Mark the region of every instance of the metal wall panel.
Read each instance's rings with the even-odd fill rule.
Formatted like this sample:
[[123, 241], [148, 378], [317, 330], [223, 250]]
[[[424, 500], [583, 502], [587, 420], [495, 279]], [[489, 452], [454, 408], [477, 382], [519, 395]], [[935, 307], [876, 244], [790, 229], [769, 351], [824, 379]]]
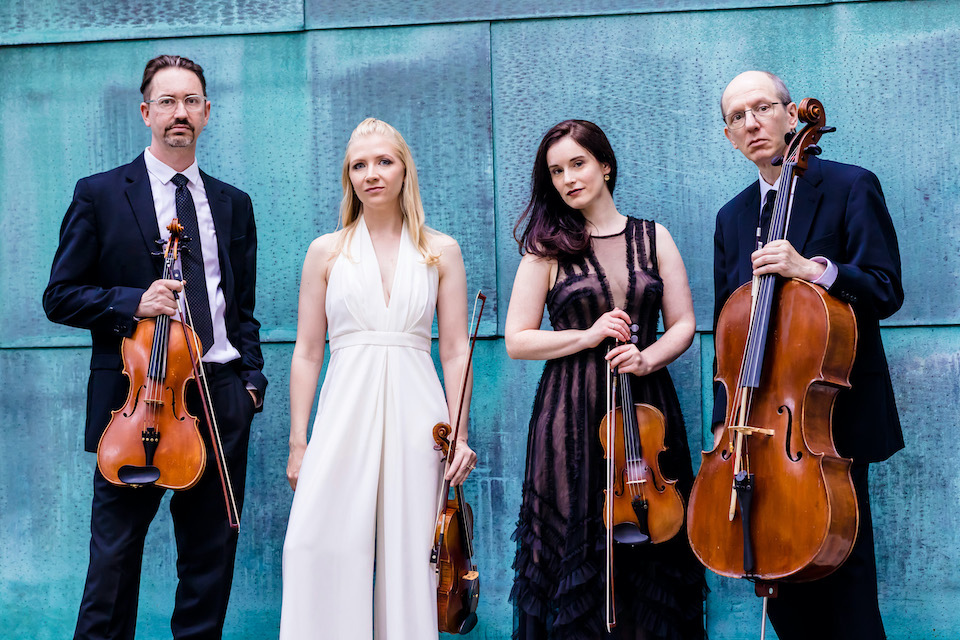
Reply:
[[299, 30], [303, 28], [303, 0], [157, 0], [145, 3], [137, 0], [93, 0], [82, 2], [71, 0], [6, 0], [0, 7], [0, 45], [68, 42], [247, 33], [260, 33]]
[[212, 106], [210, 123], [198, 140], [198, 158], [201, 169], [248, 192], [253, 199], [260, 244], [257, 312], [268, 336], [273, 327], [294, 328], [296, 312], [297, 278], [307, 242], [318, 233], [308, 213], [313, 211], [309, 188], [312, 174], [311, 149], [303, 131], [307, 129], [309, 103], [304, 81], [303, 34], [249, 37], [234, 37], [0, 49], [0, 69], [5, 77], [19, 77], [22, 81], [0, 85], [0, 133], [15, 144], [0, 146], [0, 183], [6, 196], [0, 203], [0, 222], [16, 226], [17, 233], [0, 236], [4, 266], [0, 272], [0, 295], [17, 303], [2, 305], [0, 318], [9, 329], [0, 339], [0, 346], [33, 346], [89, 343], [88, 333], [47, 322], [40, 303], [57, 243], [59, 226], [78, 179], [132, 161], [150, 142], [150, 135], [141, 118], [139, 84], [144, 64], [154, 55], [174, 51], [203, 65]]
[[489, 29], [484, 24], [315, 32], [308, 33], [308, 81], [312, 111], [310, 160], [315, 169], [311, 207], [322, 233], [335, 230], [341, 193], [340, 178], [344, 151], [351, 132], [365, 117], [378, 117], [398, 129], [413, 151], [428, 226], [455, 237], [461, 248], [467, 270], [469, 298], [480, 288], [489, 296], [481, 331], [488, 336], [496, 332], [497, 305], [495, 251], [489, 45]]
[[[721, 12], [695, 12], [623, 17], [495, 23], [492, 28], [494, 107], [500, 280], [501, 296], [507, 299], [519, 257], [511, 236], [512, 224], [524, 207], [529, 193], [529, 174], [540, 137], [554, 124], [569, 117], [594, 121], [605, 130], [618, 156], [619, 174], [615, 200], [623, 213], [656, 219], [670, 229], [684, 258], [692, 286], [699, 330], [709, 330], [712, 320], [712, 239], [716, 211], [757, 176], [755, 168], [724, 139], [718, 103], [726, 83], [741, 71], [752, 68], [771, 69], [782, 73], [796, 100], [812, 94], [824, 102], [829, 122], [840, 130], [821, 141], [825, 158], [865, 165], [879, 176], [901, 241], [907, 297], [904, 307], [888, 324], [948, 323], [956, 320], [960, 289], [944, 286], [937, 296], [922, 296], [932, 279], [948, 278], [951, 283], [960, 267], [960, 237], [953, 223], [960, 211], [958, 184], [949, 170], [960, 117], [957, 83], [950, 80], [960, 73], [959, 5], [955, 3], [872, 3], [829, 7]], [[902, 134], [890, 132], [903, 115], [928, 112], [936, 104], [937, 118], [911, 117], [911, 139], [925, 144], [904, 143]], [[790, 19], [792, 38], [788, 47], [780, 32], [770, 27]]]
[[[534, 0], [454, 0], [450, 1], [432, 0], [411, 3], [400, 0], [370, 0], [361, 4], [346, 4], [325, 0], [304, 0], [306, 27], [311, 29], [440, 23], [469, 21], [506, 20], [670, 12], [703, 11], [730, 9], [832, 4], [834, 0], [606, 0], [601, 3], [586, 3], [576, 0], [556, 0], [549, 2]], [[842, 2], [858, 0], [836, 0]]]
[[[205, 66], [214, 113], [199, 145], [203, 169], [249, 192], [254, 201], [260, 242], [257, 310], [266, 344], [267, 404], [253, 423], [244, 521], [226, 638], [274, 637], [279, 619], [281, 549], [291, 497], [285, 478], [288, 428], [287, 389], [301, 260], [311, 239], [335, 228], [343, 147], [358, 120], [373, 114], [399, 127], [415, 153], [429, 224], [456, 237], [463, 250], [471, 286], [493, 294], [476, 359], [472, 441], [481, 459], [467, 492], [476, 512], [478, 560], [484, 580], [479, 637], [507, 638], [513, 625], [508, 595], [529, 416], [542, 363], [510, 361], [499, 338], [518, 258], [510, 230], [525, 203], [534, 152], [545, 129], [568, 116], [593, 119], [607, 131], [621, 164], [616, 200], [623, 212], [658, 219], [670, 229], [686, 261], [701, 331], [709, 331], [712, 306], [711, 244], [715, 211], [757, 174], [722, 136], [717, 101], [728, 78], [749, 67], [780, 71], [797, 97], [817, 95], [838, 132], [822, 141], [826, 158], [858, 163], [878, 173], [900, 237], [907, 301], [884, 332], [908, 449], [870, 471], [883, 613], [890, 639], [909, 640], [960, 635], [953, 575], [960, 543], [954, 505], [960, 478], [947, 452], [956, 449], [960, 337], [957, 327], [960, 238], [952, 223], [960, 213], [960, 186], [952, 173], [959, 120], [960, 2], [881, 2], [802, 8], [809, 2], [615, 0], [594, 12], [644, 15], [525, 21], [517, 18], [582, 12], [583, 5], [519, 2], [402, 4], [391, 0], [373, 0], [359, 8], [312, 1], [305, 6], [311, 32], [0, 48], [0, 225], [0, 323], [0, 377], [8, 392], [0, 404], [0, 448], [12, 454], [0, 466], [0, 580], [0, 625], [10, 637], [62, 638], [73, 628], [86, 566], [92, 455], [81, 452], [88, 354], [86, 333], [47, 323], [39, 306], [62, 217], [78, 178], [131, 161], [150, 141], [138, 113], [137, 87], [145, 60], [160, 53], [183, 53]], [[0, 8], [0, 44], [301, 30], [303, 5], [253, 0], [198, 5], [162, 0], [163, 20], [118, 0], [74, 5], [15, 1]], [[164, 636], [172, 609], [175, 550], [169, 517], [161, 513], [149, 535], [141, 598], [140, 636]], [[691, 350], [670, 367], [682, 403], [695, 467], [708, 432], [712, 342], [703, 332]], [[707, 608], [709, 637], [730, 640], [754, 636], [760, 604], [744, 582], [712, 578]], [[503, 22], [340, 31], [328, 27], [484, 20]]]

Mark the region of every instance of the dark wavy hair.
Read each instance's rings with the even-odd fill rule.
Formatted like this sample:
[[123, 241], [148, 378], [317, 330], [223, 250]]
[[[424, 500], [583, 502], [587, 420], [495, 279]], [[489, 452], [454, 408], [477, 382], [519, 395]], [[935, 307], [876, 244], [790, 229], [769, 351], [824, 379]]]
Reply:
[[[544, 135], [537, 152], [532, 173], [530, 201], [514, 227], [514, 237], [518, 243], [521, 255], [528, 252], [541, 257], [554, 258], [579, 254], [587, 248], [590, 234], [580, 211], [569, 207], [562, 199], [552, 182], [546, 157], [549, 150], [556, 142], [568, 136], [588, 151], [600, 162], [610, 165], [609, 181], [605, 183], [611, 195], [615, 188], [617, 176], [617, 162], [611, 146], [603, 131], [592, 122], [581, 120], [566, 120], [554, 126]], [[521, 235], [517, 233], [526, 223]]]

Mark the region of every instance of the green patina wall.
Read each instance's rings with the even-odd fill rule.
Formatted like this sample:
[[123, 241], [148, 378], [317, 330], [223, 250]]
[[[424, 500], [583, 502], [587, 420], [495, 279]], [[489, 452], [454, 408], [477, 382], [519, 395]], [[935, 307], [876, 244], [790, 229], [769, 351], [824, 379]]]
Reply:
[[[469, 488], [478, 520], [478, 555], [485, 585], [476, 637], [507, 638], [511, 627], [512, 530], [519, 501], [527, 422], [541, 363], [509, 361], [503, 347], [502, 330], [518, 256], [510, 232], [525, 199], [535, 147], [546, 128], [568, 116], [592, 119], [607, 131], [621, 162], [616, 200], [622, 211], [657, 219], [671, 230], [688, 265], [700, 332], [690, 351], [671, 367], [683, 403], [692, 450], [699, 449], [710, 403], [713, 215], [756, 174], [722, 136], [717, 103], [725, 81], [746, 68], [767, 68], [783, 74], [796, 98], [817, 95], [839, 132], [824, 140], [825, 157], [865, 165], [879, 175], [900, 237], [907, 297], [903, 309], [885, 324], [884, 333], [908, 449], [871, 471], [882, 611], [892, 640], [960, 637], [960, 595], [955, 568], [960, 562], [960, 473], [952, 455], [960, 446], [957, 411], [960, 406], [960, 234], [954, 225], [960, 204], [955, 152], [960, 116], [960, 2], [820, 2], [797, 0], [611, 0], [598, 9], [583, 2], [518, 0], [336, 3], [323, 0], [159, 0], [147, 5], [127, 0], [9, 0], [0, 7], [0, 318], [0, 412], [0, 636], [41, 640], [71, 635], [85, 572], [93, 455], [81, 452], [89, 337], [46, 321], [39, 305], [62, 218], [77, 179], [131, 160], [149, 143], [139, 115], [137, 87], [144, 62], [158, 53], [182, 53], [206, 68], [214, 115], [199, 144], [201, 164], [210, 173], [248, 190], [254, 200], [260, 233], [258, 314], [264, 325], [266, 372], [272, 382], [264, 413], [253, 422], [246, 511], [226, 636], [237, 639], [275, 636], [279, 617], [281, 547], [291, 496], [284, 477], [288, 420], [286, 394], [301, 259], [311, 239], [335, 226], [341, 152], [353, 125], [371, 114], [397, 125], [415, 151], [429, 222], [459, 238], [471, 284], [492, 294], [478, 354], [472, 437], [481, 462]], [[176, 555], [168, 516], [154, 522], [144, 563], [139, 638], [168, 638]], [[711, 639], [758, 637], [759, 602], [744, 583], [712, 578], [706, 620]]]

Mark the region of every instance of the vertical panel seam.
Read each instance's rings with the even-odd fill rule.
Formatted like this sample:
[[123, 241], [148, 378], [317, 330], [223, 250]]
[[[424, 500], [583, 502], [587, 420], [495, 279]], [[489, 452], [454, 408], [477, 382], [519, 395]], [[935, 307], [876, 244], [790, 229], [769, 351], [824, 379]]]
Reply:
[[494, 284], [497, 302], [496, 308], [497, 312], [496, 324], [494, 332], [495, 336], [502, 337], [501, 324], [502, 307], [505, 301], [500, 298], [499, 226], [498, 187], [498, 180], [495, 129], [495, 113], [494, 82], [493, 21], [488, 21], [488, 42], [490, 113], [490, 130], [493, 216], [494, 268]]

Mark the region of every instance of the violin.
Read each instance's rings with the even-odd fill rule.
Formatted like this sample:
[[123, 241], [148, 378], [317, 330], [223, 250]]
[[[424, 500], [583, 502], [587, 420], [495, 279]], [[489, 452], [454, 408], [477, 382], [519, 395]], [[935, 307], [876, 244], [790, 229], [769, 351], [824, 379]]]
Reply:
[[[450, 481], [445, 479], [441, 488], [434, 544], [432, 548], [430, 562], [435, 565], [437, 581], [438, 630], [443, 633], [466, 634], [476, 626], [480, 584], [478, 568], [473, 559], [473, 511], [464, 498], [462, 485], [455, 487], [455, 498], [449, 499]], [[474, 307], [474, 329], [461, 381], [458, 412], [454, 428], [442, 422], [434, 426], [433, 433], [438, 448], [443, 453], [446, 471], [453, 460], [462, 416], [466, 387], [486, 296], [478, 292]]]
[[[856, 350], [857, 330], [853, 308], [814, 284], [770, 274], [755, 278], [735, 291], [721, 309], [716, 332], [717, 380], [726, 388], [728, 400], [724, 427], [727, 437], [702, 454], [702, 463], [689, 500], [688, 537], [694, 553], [706, 567], [721, 575], [755, 581], [765, 604], [777, 581], [807, 581], [825, 577], [843, 563], [852, 550], [858, 527], [857, 501], [850, 473], [852, 460], [840, 457], [834, 445], [831, 421], [833, 403], [840, 389], [847, 388]], [[806, 125], [799, 134], [789, 135], [767, 242], [786, 238], [798, 177], [806, 170], [809, 155], [820, 154], [819, 137], [836, 129], [827, 126], [822, 103], [809, 97], [800, 103], [799, 117]]]
[[[130, 381], [128, 397], [123, 407], [114, 412], [99, 442], [97, 454], [98, 467], [105, 479], [116, 485], [152, 485], [179, 490], [190, 488], [198, 482], [205, 468], [206, 452], [199, 430], [197, 418], [187, 411], [185, 399], [186, 385], [194, 376], [187, 345], [196, 338], [191, 329], [175, 330], [181, 323], [164, 314], [153, 318], [140, 319], [131, 338], [123, 338], [121, 350], [124, 365], [123, 372]], [[182, 227], [175, 218], [169, 228], [171, 234], [165, 250], [163, 278], [172, 278], [179, 252]]]
[[[124, 406], [114, 411], [97, 447], [97, 466], [106, 480], [115, 485], [135, 487], [149, 485], [176, 490], [189, 489], [199, 481], [205, 469], [207, 454], [198, 426], [198, 418], [188, 411], [185, 398], [188, 382], [196, 383], [217, 463], [230, 527], [239, 530], [239, 512], [227, 468], [215, 412], [210, 401], [209, 386], [199, 358], [203, 351], [199, 338], [191, 328], [192, 318], [186, 297], [175, 294], [182, 321], [164, 315], [139, 320], [132, 336], [122, 340], [123, 373], [129, 380], [129, 391]], [[175, 217], [168, 227], [171, 236], [165, 244], [163, 278], [183, 281], [177, 262], [182, 242], [189, 240], [183, 235], [183, 227]]]
[[[612, 373], [607, 366], [607, 412], [601, 422], [599, 434], [607, 465], [607, 479], [604, 494], [604, 517], [607, 539], [606, 567], [607, 577], [606, 604], [606, 621], [609, 632], [617, 624], [614, 604], [613, 557], [614, 542], [631, 545], [658, 544], [669, 540], [676, 536], [684, 522], [684, 505], [674, 480], [665, 478], [659, 468], [658, 455], [665, 450], [665, 419], [660, 409], [644, 403], [634, 403], [630, 373]], [[632, 343], [637, 343], [638, 324], [630, 326]]]

